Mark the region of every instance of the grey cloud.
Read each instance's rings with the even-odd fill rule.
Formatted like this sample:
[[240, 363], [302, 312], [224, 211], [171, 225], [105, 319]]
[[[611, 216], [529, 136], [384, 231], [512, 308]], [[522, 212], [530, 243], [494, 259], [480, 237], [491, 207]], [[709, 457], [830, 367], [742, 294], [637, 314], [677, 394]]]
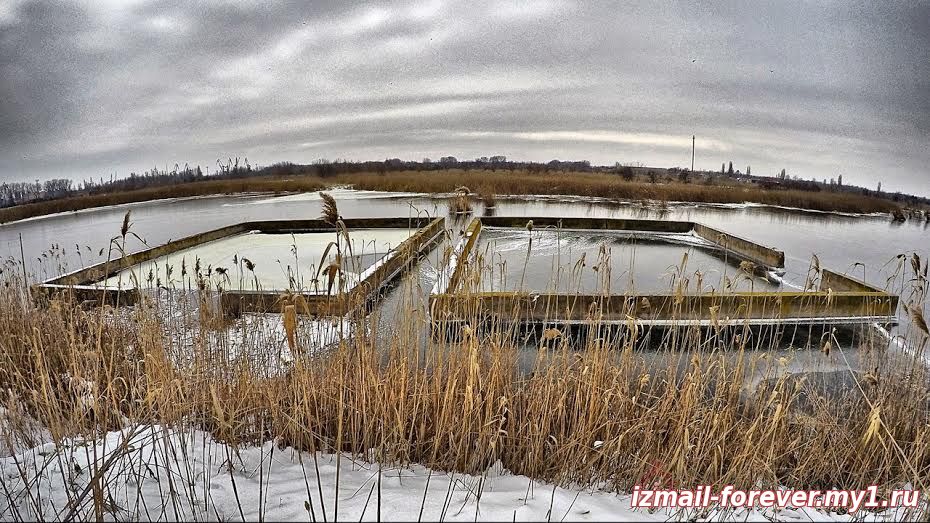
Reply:
[[425, 2], [348, 6], [341, 2], [297, 2], [239, 5], [222, 2], [159, 1], [124, 5], [22, 3], [0, 22], [0, 178], [100, 175], [186, 161], [210, 166], [217, 157], [248, 155], [253, 162], [308, 161], [318, 157], [355, 159], [492, 154], [531, 159], [586, 158], [595, 162], [634, 161], [656, 165], [685, 165], [691, 133], [716, 146], [699, 150], [699, 165], [710, 169], [729, 159], [763, 173], [786, 169], [801, 176], [823, 178], [842, 173], [848, 181], [873, 186], [880, 178], [886, 186], [927, 194], [926, 170], [930, 132], [930, 5], [923, 3], [836, 3], [656, 2], [638, 6], [588, 2]]

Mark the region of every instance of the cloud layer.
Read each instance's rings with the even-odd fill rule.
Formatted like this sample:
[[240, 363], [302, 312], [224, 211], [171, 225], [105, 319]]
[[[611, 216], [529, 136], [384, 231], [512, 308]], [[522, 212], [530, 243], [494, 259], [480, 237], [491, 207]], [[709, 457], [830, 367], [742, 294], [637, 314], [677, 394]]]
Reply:
[[761, 175], [782, 170], [805, 178], [842, 176], [850, 182], [930, 195], [927, 167], [930, 158], [930, 4], [897, 2], [649, 3], [642, 6], [557, 1], [389, 3], [353, 7], [341, 2], [232, 3], [221, 1], [199, 4], [179, 1], [54, 3], [16, 1], [0, 6], [0, 178], [97, 177], [183, 162], [214, 166], [216, 159], [242, 155], [261, 165], [281, 160], [407, 158], [504, 154], [521, 160], [588, 159], [595, 163], [634, 162], [657, 166], [690, 165], [690, 135], [697, 134], [697, 167], [715, 169], [724, 161]]

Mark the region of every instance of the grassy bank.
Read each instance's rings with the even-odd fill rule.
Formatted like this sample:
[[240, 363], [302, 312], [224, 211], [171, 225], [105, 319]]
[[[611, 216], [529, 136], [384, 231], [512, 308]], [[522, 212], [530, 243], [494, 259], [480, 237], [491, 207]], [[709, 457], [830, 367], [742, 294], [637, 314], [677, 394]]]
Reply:
[[0, 210], [0, 223], [54, 213], [165, 198], [256, 192], [272, 192], [313, 191], [337, 184], [350, 184], [359, 189], [386, 191], [403, 191], [429, 193], [451, 192], [462, 185], [479, 194], [529, 195], [534, 194], [587, 196], [631, 200], [682, 201], [704, 203], [739, 203], [748, 202], [816, 210], [858, 213], [895, 212], [901, 205], [887, 199], [846, 192], [811, 192], [798, 190], [770, 189], [724, 180], [709, 184], [702, 182], [683, 183], [671, 178], [655, 183], [637, 178], [628, 181], [617, 175], [598, 173], [532, 173], [524, 171], [448, 170], [444, 171], [406, 171], [381, 174], [345, 174], [327, 178], [299, 175], [282, 178], [256, 177], [228, 180], [214, 180], [106, 194], [81, 196], [26, 204]]
[[893, 201], [851, 193], [831, 192], [810, 192], [797, 190], [765, 189], [753, 185], [686, 183], [671, 181], [655, 184], [640, 180], [627, 181], [616, 175], [593, 173], [556, 173], [542, 174], [506, 171], [497, 172], [479, 171], [443, 171], [425, 173], [413, 172], [391, 173], [386, 175], [368, 174], [340, 176], [340, 182], [353, 184], [356, 188], [372, 190], [424, 192], [450, 192], [463, 184], [478, 194], [518, 195], [529, 194], [560, 194], [634, 200], [680, 201], [706, 203], [739, 203], [748, 202], [816, 210], [860, 213], [891, 212], [901, 207]]
[[0, 223], [4, 223], [44, 215], [121, 204], [141, 202], [159, 199], [254, 192], [266, 192], [273, 193], [284, 192], [315, 191], [327, 187], [320, 179], [312, 178], [283, 179], [263, 178], [244, 178], [231, 180], [214, 180], [150, 188], [107, 194], [89, 195], [51, 200], [25, 204], [8, 208], [0, 209]]

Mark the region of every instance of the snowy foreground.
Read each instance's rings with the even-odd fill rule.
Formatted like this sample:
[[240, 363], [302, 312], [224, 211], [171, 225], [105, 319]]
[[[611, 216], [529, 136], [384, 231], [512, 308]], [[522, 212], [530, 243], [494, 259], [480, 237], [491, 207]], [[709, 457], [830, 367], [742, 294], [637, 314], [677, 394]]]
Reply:
[[[1, 459], [0, 520], [27, 520], [96, 519], [94, 497], [101, 499], [105, 520], [293, 520], [298, 521], [377, 520], [379, 516], [379, 466], [329, 454], [311, 454], [278, 448], [273, 444], [237, 449], [215, 441], [209, 434], [197, 431], [179, 433], [155, 425], [111, 433], [97, 442], [70, 440], [57, 447], [50, 442]], [[721, 520], [744, 521], [821, 521], [851, 518], [847, 515], [830, 514], [809, 509], [695, 513], [631, 510], [629, 496], [588, 489], [565, 489], [511, 474], [495, 466], [483, 476], [451, 474], [414, 466], [383, 468], [380, 475], [380, 517], [384, 520], [406, 521], [425, 520], [472, 521], [478, 520], [613, 521]], [[885, 521], [899, 514], [860, 514], [867, 520]]]

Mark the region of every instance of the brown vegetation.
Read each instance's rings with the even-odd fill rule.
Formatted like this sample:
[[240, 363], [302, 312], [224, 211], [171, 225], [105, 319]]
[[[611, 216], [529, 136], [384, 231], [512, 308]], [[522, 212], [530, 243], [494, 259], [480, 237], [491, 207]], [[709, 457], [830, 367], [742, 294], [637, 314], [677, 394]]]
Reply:
[[[364, 335], [342, 341], [335, 349], [298, 359], [288, 371], [272, 377], [259, 363], [278, 349], [252, 341], [232, 355], [208, 328], [189, 338], [180, 334], [189, 317], [168, 320], [147, 306], [122, 313], [107, 309], [83, 311], [64, 301], [40, 308], [7, 287], [0, 292], [0, 384], [5, 390], [3, 405], [13, 418], [7, 439], [28, 438], [14, 429], [37, 420], [57, 439], [80, 434], [91, 436], [131, 423], [155, 423], [210, 431], [221, 441], [244, 446], [277, 437], [281, 443], [308, 450], [343, 451], [393, 464], [422, 463], [438, 469], [480, 474], [498, 459], [511, 471], [564, 484], [608, 484], [623, 491], [646, 481], [665, 485], [735, 485], [739, 487], [860, 488], [871, 483], [890, 488], [908, 482], [922, 488], [930, 479], [930, 435], [925, 405], [930, 401], [926, 367], [917, 362], [884, 366], [858, 387], [824, 397], [819, 386], [783, 376], [783, 364], [743, 338], [681, 329], [666, 338], [656, 354], [687, 363], [649, 368], [636, 354], [645, 349], [642, 332], [603, 338], [593, 336], [580, 348], [571, 348], [559, 329], [547, 329], [537, 348], [533, 373], [524, 374], [517, 364], [521, 342], [504, 332], [479, 333], [468, 330], [459, 342], [432, 340], [422, 349], [409, 341], [428, 318], [405, 312], [383, 346]], [[289, 345], [300, 345], [293, 316], [286, 315]], [[746, 380], [758, 372], [769, 379], [755, 391], [745, 389]], [[790, 360], [792, 352], [778, 352], [778, 358]]]
[[[268, 316], [247, 325], [249, 335], [236, 341], [226, 329], [197, 321], [197, 305], [213, 301], [215, 291], [206, 286], [193, 298], [183, 293], [168, 300], [146, 300], [134, 308], [83, 308], [66, 300], [43, 302], [25, 298], [14, 279], [0, 287], [0, 383], [7, 422], [0, 432], [7, 445], [29, 443], [29, 427], [46, 426], [55, 442], [70, 436], [98, 437], [108, 430], [158, 423], [176, 430], [204, 430], [231, 445], [248, 445], [270, 440], [310, 451], [341, 452], [387, 464], [421, 463], [437, 469], [481, 474], [498, 460], [511, 471], [565, 485], [606, 485], [622, 491], [642, 483], [662, 486], [733, 485], [739, 488], [895, 488], [907, 483], [923, 491], [930, 482], [929, 375], [920, 350], [895, 358], [867, 337], [858, 338], [860, 361], [868, 374], [849, 372], [854, 385], [829, 389], [786, 372], [799, 348], [786, 350], [749, 332], [735, 317], [732, 324], [705, 330], [684, 326], [653, 332], [636, 327], [609, 330], [592, 318], [581, 330], [590, 335], [570, 344], [568, 332], [549, 327], [538, 340], [509, 330], [464, 328], [456, 338], [420, 336], [431, 320], [420, 304], [424, 292], [414, 278], [403, 287], [398, 316], [380, 324], [377, 315], [353, 314], [354, 333], [325, 348], [308, 340], [304, 327], [312, 320], [283, 310], [288, 345], [295, 348], [293, 363], [283, 361], [267, 330], [282, 317]], [[922, 310], [927, 290], [926, 263], [914, 257], [908, 274], [897, 275], [911, 289], [912, 309]], [[164, 503], [203, 503], [209, 493], [181, 492], [168, 481]], [[854, 347], [829, 332], [812, 340], [838, 354]], [[94, 489], [92, 498], [75, 500], [75, 506], [93, 504], [98, 519], [111, 507]], [[916, 347], [926, 340], [926, 332], [920, 328], [907, 334]], [[89, 473], [95, 478], [120, 478], [107, 473], [108, 461]], [[528, 353], [532, 359], [530, 373], [518, 362]], [[170, 449], [179, 456], [191, 449]], [[476, 316], [469, 325], [484, 324]]]
[[4, 223], [43, 215], [106, 206], [149, 201], [158, 199], [256, 192], [287, 192], [316, 191], [328, 186], [317, 178], [302, 177], [282, 179], [253, 177], [249, 178], [213, 180], [147, 188], [136, 190], [64, 198], [24, 204], [0, 209], [0, 223]]
[[687, 183], [681, 179], [666, 178], [665, 183], [651, 183], [653, 177], [628, 179], [619, 175], [591, 172], [552, 172], [465, 170], [400, 171], [383, 174], [374, 173], [344, 174], [327, 177], [295, 175], [282, 178], [266, 176], [204, 181], [120, 192], [64, 198], [20, 205], [0, 210], [0, 223], [53, 213], [166, 198], [256, 192], [292, 192], [320, 190], [332, 185], [350, 184], [359, 189], [370, 190], [433, 193], [452, 193], [464, 184], [478, 195], [575, 195], [627, 200], [679, 201], [705, 203], [739, 203], [748, 202], [816, 210], [861, 213], [900, 212], [901, 205], [891, 200], [849, 192], [807, 191], [793, 189], [771, 188], [719, 179], [712, 184]]
[[[662, 481], [683, 485], [732, 484], [744, 487], [777, 486], [854, 488], [876, 483], [887, 487], [909, 481], [921, 487], [930, 479], [930, 435], [925, 407], [930, 397], [924, 365], [887, 366], [869, 380], [871, 385], [810, 401], [817, 387], [780, 376], [781, 364], [748, 344], [748, 337], [705, 334], [686, 328], [668, 336], [657, 354], [683, 354], [685, 367], [649, 368], [635, 355], [645, 347], [635, 331], [605, 339], [593, 337], [579, 349], [572, 349], [559, 329], [550, 329], [539, 344], [534, 372], [522, 375], [517, 364], [520, 342], [503, 332], [466, 332], [461, 342], [431, 341], [424, 352], [408, 339], [427, 319], [405, 313], [381, 350], [365, 336], [345, 340], [332, 350], [296, 361], [288, 373], [269, 378], [266, 369], [252, 364], [274, 349], [254, 342], [235, 355], [210, 344], [209, 330], [194, 336], [194, 346], [183, 347], [179, 330], [189, 317], [165, 323], [156, 310], [143, 307], [121, 315], [111, 310], [82, 311], [63, 301], [40, 308], [7, 289], [0, 291], [0, 384], [7, 392], [3, 405], [11, 412], [26, 412], [49, 428], [55, 438], [117, 428], [126, 419], [201, 428], [230, 443], [247, 444], [278, 436], [286, 444], [309, 450], [342, 450], [362, 456], [373, 448], [378, 459], [388, 463], [422, 463], [439, 469], [479, 473], [498, 460], [514, 472], [562, 483], [590, 484], [607, 481], [624, 490], [659, 470]], [[74, 381], [94, 383], [93, 410], [82, 406]], [[745, 380], [758, 371], [771, 380], [758, 392], [744, 391]], [[173, 362], [176, 354], [187, 354], [184, 366]], [[725, 358], [726, 350], [741, 355], [739, 359]]]
[[337, 176], [338, 182], [353, 184], [356, 188], [370, 190], [424, 192], [428, 193], [451, 192], [457, 187], [464, 184], [478, 194], [517, 195], [533, 194], [590, 196], [616, 199], [696, 202], [703, 203], [739, 203], [748, 202], [816, 210], [863, 213], [888, 212], [901, 208], [898, 204], [889, 200], [851, 193], [811, 192], [798, 190], [768, 189], [746, 184], [706, 185], [673, 181], [653, 184], [645, 180], [628, 181], [619, 176], [599, 173], [559, 173], [493, 172], [476, 171], [400, 172], [384, 176], [361, 174]]

